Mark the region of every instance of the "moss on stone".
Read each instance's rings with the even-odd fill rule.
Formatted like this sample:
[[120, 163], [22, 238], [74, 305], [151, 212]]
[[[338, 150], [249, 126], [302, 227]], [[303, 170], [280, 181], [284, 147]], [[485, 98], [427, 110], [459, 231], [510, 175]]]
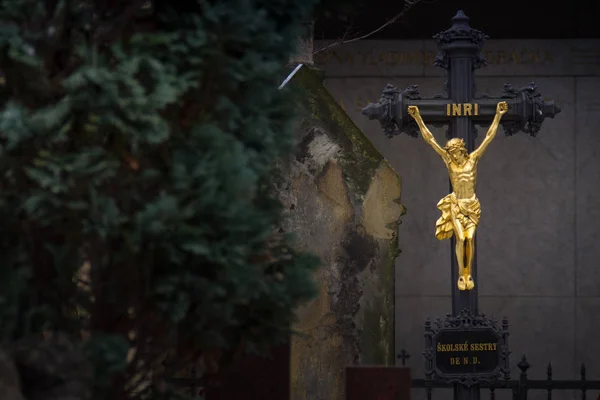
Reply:
[[307, 336], [292, 339], [292, 391], [294, 399], [318, 397], [336, 400], [344, 398], [343, 369], [359, 360], [360, 364], [393, 365], [395, 360], [394, 343], [394, 262], [398, 253], [397, 232], [400, 217], [404, 210], [399, 201], [401, 190], [400, 178], [389, 164], [324, 87], [318, 72], [303, 66], [296, 73], [289, 85], [303, 111], [298, 130], [299, 141], [293, 163], [294, 172], [281, 195], [286, 201], [288, 219], [286, 230], [297, 232], [305, 249], [316, 252], [325, 263], [317, 275], [322, 295], [298, 313], [299, 321], [293, 328]]
[[395, 261], [399, 253], [399, 244], [397, 238], [397, 234], [398, 228], [400, 224], [399, 221], [393, 224], [393, 228], [396, 233], [393, 239], [389, 241], [388, 251], [385, 259], [385, 263], [383, 266], [383, 270], [381, 275], [385, 283], [391, 285], [393, 288], [395, 284]]
[[342, 167], [346, 171], [345, 178], [350, 189], [358, 195], [365, 195], [373, 175], [382, 162], [388, 163], [378, 150], [355, 124], [322, 84], [318, 72], [304, 65], [296, 74], [292, 80], [293, 84], [299, 88], [304, 89], [302, 97], [308, 106], [312, 119], [307, 119], [302, 123], [307, 128], [318, 124], [343, 150], [343, 155], [339, 161]]
[[[386, 330], [384, 331], [385, 339], [390, 345], [386, 357], [386, 365], [394, 365], [395, 359], [395, 340], [394, 336], [395, 316], [395, 262], [399, 252], [399, 246], [396, 235], [389, 243], [387, 255], [382, 266], [381, 277], [383, 286], [388, 289], [385, 293], [384, 307], [383, 314], [391, 326]], [[396, 223], [395, 232], [398, 229], [399, 223]]]
[[361, 331], [360, 343], [361, 351], [361, 364], [376, 365], [386, 365], [389, 343], [385, 334], [385, 330], [389, 330], [388, 323], [385, 319], [384, 295], [379, 295], [371, 298], [370, 302], [365, 307], [363, 317], [363, 324]]
[[394, 239], [390, 240], [380, 241], [380, 247], [387, 247], [387, 252], [374, 272], [378, 278], [378, 288], [370, 293], [369, 300], [363, 311], [360, 344], [361, 342], [361, 364], [394, 365], [395, 352], [394, 347], [394, 292], [395, 282], [394, 269], [395, 261], [398, 251], [398, 242]]
[[[307, 131], [317, 126], [337, 144], [342, 148], [341, 157], [337, 160], [344, 171], [344, 178], [350, 192], [361, 197], [362, 201], [370, 186], [378, 168], [385, 166], [393, 169], [377, 149], [357, 126], [323, 85], [319, 72], [304, 65], [291, 80], [296, 90], [300, 89], [302, 101], [310, 117], [303, 119], [301, 129]], [[362, 363], [394, 365], [394, 310], [395, 262], [398, 252], [397, 233], [391, 240], [379, 240], [381, 248], [388, 248], [375, 273], [378, 277], [378, 286], [370, 295], [369, 300], [362, 312], [363, 325], [360, 339]], [[397, 232], [399, 222], [393, 222], [389, 228]]]

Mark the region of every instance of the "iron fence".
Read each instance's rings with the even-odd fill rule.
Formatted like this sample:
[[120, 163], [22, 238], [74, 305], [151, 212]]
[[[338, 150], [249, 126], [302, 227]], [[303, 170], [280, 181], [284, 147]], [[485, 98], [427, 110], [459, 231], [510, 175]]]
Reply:
[[[545, 391], [547, 394], [547, 399], [552, 400], [554, 392], [567, 390], [578, 391], [582, 400], [600, 400], [600, 380], [588, 380], [586, 377], [586, 365], [582, 364], [580, 370], [580, 379], [570, 380], [555, 380], [553, 377], [553, 369], [551, 364], [548, 364], [546, 371], [546, 379], [534, 380], [528, 378], [528, 371], [531, 366], [527, 360], [525, 354], [517, 366], [520, 371], [518, 379], [502, 380], [480, 384], [479, 387], [489, 393], [489, 400], [495, 400], [497, 391], [504, 390], [511, 391], [513, 400], [527, 400], [529, 391]], [[433, 400], [434, 389], [452, 389], [455, 385], [444, 382], [428, 379], [412, 379], [412, 387], [425, 389], [428, 400]], [[485, 398], [482, 392], [481, 399]]]
[[[529, 379], [528, 370], [532, 367], [524, 354], [517, 366], [519, 370], [519, 379], [500, 380], [478, 384], [482, 390], [481, 399], [486, 399], [485, 395], [487, 391], [489, 400], [495, 400], [498, 391], [510, 391], [513, 400], [527, 400], [530, 391], [538, 391], [545, 392], [548, 400], [552, 400], [555, 391], [577, 391], [581, 400], [600, 400], [600, 380], [588, 380], [585, 363], [580, 366], [579, 379], [567, 380], [556, 380], [553, 376], [553, 368], [550, 362], [546, 369], [546, 379]], [[204, 381], [193, 369], [188, 378], [172, 378], [167, 381], [172, 384], [188, 390], [190, 394], [197, 395], [202, 394]], [[434, 400], [434, 393], [435, 389], [453, 389], [454, 385], [446, 382], [430, 379], [412, 379], [412, 388], [425, 389], [427, 400]], [[410, 356], [404, 349], [398, 357], [404, 365]], [[448, 399], [438, 396], [435, 399], [446, 400]]]

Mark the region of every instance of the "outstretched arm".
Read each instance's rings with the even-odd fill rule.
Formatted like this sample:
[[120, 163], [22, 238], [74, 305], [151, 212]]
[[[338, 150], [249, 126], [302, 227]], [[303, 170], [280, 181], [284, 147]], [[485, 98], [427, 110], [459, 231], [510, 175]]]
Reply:
[[508, 110], [508, 104], [504, 101], [498, 103], [495, 116], [493, 121], [488, 130], [485, 137], [480, 145], [477, 149], [472, 152], [471, 156], [478, 160], [486, 150], [489, 145], [495, 137], [500, 123], [501, 118]]
[[420, 114], [417, 106], [408, 106], [408, 112], [415, 120], [418, 125], [423, 138], [427, 144], [429, 144], [434, 150], [442, 158], [444, 162], [448, 162], [448, 156], [446, 151], [438, 144], [433, 135], [426, 126]]

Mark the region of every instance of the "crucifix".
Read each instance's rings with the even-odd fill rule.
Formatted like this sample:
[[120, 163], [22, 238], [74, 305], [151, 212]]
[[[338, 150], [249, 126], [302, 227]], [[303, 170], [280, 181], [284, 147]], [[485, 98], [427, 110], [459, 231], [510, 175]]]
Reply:
[[[431, 98], [421, 98], [417, 84], [401, 90], [390, 84], [385, 87], [378, 102], [367, 105], [361, 112], [371, 119], [377, 119], [388, 138], [403, 132], [417, 138], [420, 132], [423, 138], [443, 160], [447, 167], [450, 179], [450, 194], [437, 203], [442, 215], [436, 223], [436, 236], [439, 240], [451, 238], [452, 312], [456, 316], [465, 308], [475, 315], [478, 311], [477, 280], [477, 261], [475, 241], [475, 232], [481, 211], [475, 192], [477, 165], [479, 159], [496, 134], [500, 124], [508, 137], [520, 131], [536, 136], [545, 118], [552, 118], [561, 111], [552, 101], [544, 101], [534, 83], [518, 88], [506, 83], [500, 96], [475, 95], [475, 70], [486, 65], [481, 49], [488, 36], [470, 27], [468, 17], [460, 10], [452, 19], [451, 28], [435, 36], [438, 46], [438, 53], [435, 59], [435, 65], [446, 70], [445, 95], [437, 95]], [[448, 142], [443, 148], [437, 142], [425, 124], [436, 126], [448, 125], [447, 136]], [[475, 149], [476, 125], [490, 127], [480, 147]]]
[[[421, 136], [443, 160], [450, 178], [450, 194], [437, 203], [442, 216], [437, 220], [435, 233], [439, 240], [451, 238], [451, 265], [452, 315], [478, 316], [477, 259], [475, 241], [475, 233], [481, 213], [480, 205], [475, 193], [478, 162], [494, 138], [501, 124], [507, 137], [521, 131], [536, 137], [546, 117], [552, 118], [561, 111], [552, 101], [543, 101], [534, 83], [518, 88], [506, 83], [500, 96], [475, 95], [475, 70], [487, 64], [480, 50], [488, 37], [481, 32], [470, 27], [469, 20], [462, 11], [458, 11], [452, 22], [451, 28], [435, 36], [438, 46], [438, 53], [435, 59], [435, 65], [446, 70], [445, 95], [437, 95], [431, 98], [422, 98], [416, 85], [410, 86], [403, 91], [390, 84], [385, 87], [378, 102], [370, 104], [361, 112], [371, 119], [378, 119], [388, 138], [403, 132], [414, 137]], [[454, 385], [454, 399], [478, 400], [480, 395], [478, 386]], [[448, 141], [444, 147], [437, 143], [426, 124], [436, 126], [449, 125], [446, 134]], [[476, 125], [489, 127], [485, 137], [479, 147], [475, 148], [477, 133]]]
[[452, 192], [439, 201], [437, 206], [443, 214], [436, 223], [436, 237], [440, 240], [454, 237], [456, 258], [458, 265], [458, 279], [457, 286], [459, 290], [471, 290], [475, 287], [471, 272], [475, 250], [474, 243], [475, 234], [481, 213], [481, 207], [475, 192], [478, 162], [491, 142], [495, 138], [501, 118], [508, 110], [508, 104], [504, 101], [500, 101], [497, 106], [495, 117], [483, 141], [479, 147], [469, 154], [463, 139], [455, 138], [450, 139], [444, 148], [439, 145], [425, 124], [420, 114], [418, 107], [413, 105], [408, 107], [408, 111], [417, 123], [424, 139], [443, 160], [448, 170]]
[[[486, 65], [486, 61], [481, 52], [483, 44], [489, 37], [469, 26], [468, 19], [462, 11], [458, 11], [452, 22], [451, 28], [435, 36], [438, 46], [438, 53], [435, 59], [435, 65], [446, 70], [445, 95], [437, 95], [431, 98], [422, 98], [416, 85], [410, 86], [403, 91], [390, 84], [385, 87], [378, 102], [370, 104], [361, 112], [371, 119], [378, 119], [388, 138], [403, 132], [416, 138], [420, 134], [445, 163], [450, 179], [450, 194], [437, 203], [442, 215], [436, 223], [436, 236], [439, 240], [451, 238], [452, 313], [454, 320], [469, 325], [477, 318], [484, 319], [478, 312], [477, 258], [475, 242], [475, 230], [478, 224], [481, 211], [475, 192], [478, 162], [494, 138], [500, 124], [508, 137], [520, 131], [536, 136], [545, 118], [552, 118], [561, 111], [552, 101], [543, 101], [534, 83], [518, 88], [505, 83], [501, 96], [475, 95], [475, 70]], [[479, 385], [458, 384], [448, 376], [446, 382], [454, 382], [454, 400], [480, 400]], [[446, 134], [448, 141], [444, 147], [438, 144], [426, 124], [436, 126], [449, 125]], [[475, 149], [476, 125], [489, 127], [485, 137], [479, 147]], [[426, 376], [431, 378], [433, 349], [426, 348]], [[460, 378], [475, 379], [474, 375], [464, 374]], [[504, 365], [504, 373], [509, 372], [509, 367]], [[433, 337], [426, 332], [429, 343]], [[508, 353], [508, 346], [504, 343], [504, 350]]]

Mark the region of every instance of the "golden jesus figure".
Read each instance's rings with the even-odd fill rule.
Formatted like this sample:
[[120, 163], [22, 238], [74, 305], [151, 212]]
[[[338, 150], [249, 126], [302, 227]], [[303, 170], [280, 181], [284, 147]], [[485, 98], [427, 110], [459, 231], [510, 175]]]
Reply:
[[471, 153], [468, 153], [463, 139], [454, 138], [449, 140], [444, 148], [440, 146], [424, 123], [417, 106], [408, 106], [408, 113], [414, 118], [418, 125], [423, 138], [443, 160], [447, 168], [452, 187], [452, 192], [438, 202], [437, 207], [441, 212], [441, 216], [436, 222], [436, 230], [435, 235], [438, 240], [442, 240], [450, 238], [454, 235], [456, 239], [456, 255], [458, 263], [459, 275], [457, 285], [460, 290], [470, 290], [474, 288], [474, 282], [471, 274], [471, 270], [474, 253], [474, 242], [475, 232], [481, 216], [480, 204], [475, 192], [478, 162], [485, 151], [496, 135], [500, 122], [501, 116], [508, 111], [508, 103], [499, 101], [494, 119], [484, 139], [479, 147]]

